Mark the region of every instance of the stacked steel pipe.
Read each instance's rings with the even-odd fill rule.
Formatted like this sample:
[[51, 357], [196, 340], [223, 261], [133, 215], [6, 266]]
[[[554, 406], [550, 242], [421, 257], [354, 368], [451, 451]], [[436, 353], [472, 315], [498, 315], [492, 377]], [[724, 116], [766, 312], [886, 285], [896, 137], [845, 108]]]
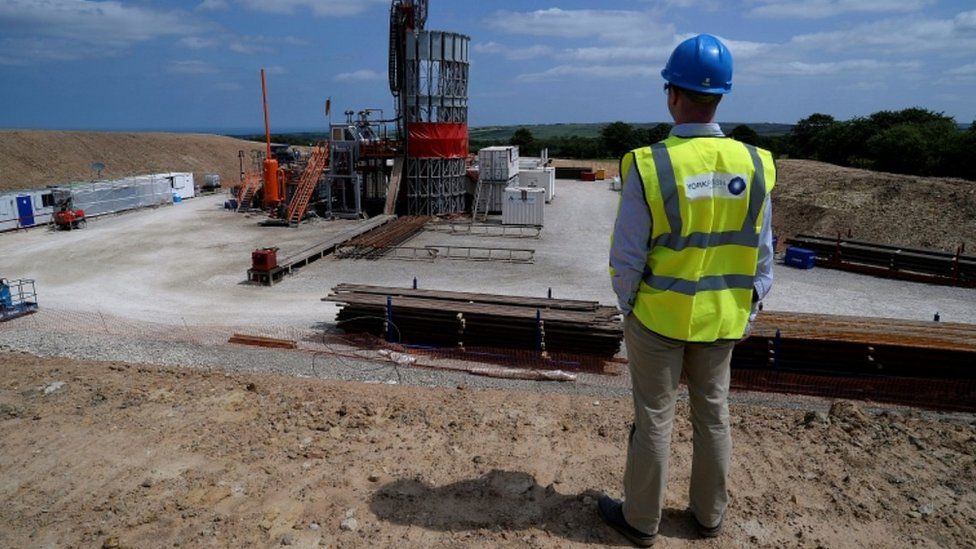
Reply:
[[836, 238], [821, 237], [802, 234], [787, 240], [789, 245], [812, 250], [816, 255], [817, 265], [829, 268], [859, 272], [887, 278], [893, 278], [945, 285], [976, 287], [976, 256], [964, 256], [962, 246], [953, 254], [929, 250], [916, 249]]
[[738, 343], [732, 359], [733, 386], [741, 389], [818, 395], [836, 398], [854, 398], [951, 410], [976, 411], [976, 326], [965, 324], [793, 313], [767, 313], [761, 314], [749, 338]]
[[403, 216], [390, 223], [379, 227], [357, 237], [345, 243], [339, 247], [336, 254], [338, 258], [367, 259], [373, 260], [381, 258], [392, 248], [405, 242], [421, 231], [432, 218], [427, 216]]
[[618, 311], [613, 307], [602, 306], [597, 302], [413, 289], [340, 284], [324, 300], [344, 304], [337, 316], [337, 325], [347, 333], [366, 332], [400, 343], [432, 345], [443, 347], [481, 347], [536, 350], [546, 352], [601, 356], [610, 359], [619, 351], [623, 333]]

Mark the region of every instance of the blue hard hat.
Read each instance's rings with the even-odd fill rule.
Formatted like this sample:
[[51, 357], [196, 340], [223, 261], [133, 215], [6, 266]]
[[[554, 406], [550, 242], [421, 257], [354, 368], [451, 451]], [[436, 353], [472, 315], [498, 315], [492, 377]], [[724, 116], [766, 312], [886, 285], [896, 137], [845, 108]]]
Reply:
[[678, 87], [702, 93], [713, 94], [725, 94], [731, 92], [733, 65], [732, 55], [726, 46], [716, 37], [708, 34], [701, 34], [684, 41], [675, 48], [661, 74], [666, 81]]

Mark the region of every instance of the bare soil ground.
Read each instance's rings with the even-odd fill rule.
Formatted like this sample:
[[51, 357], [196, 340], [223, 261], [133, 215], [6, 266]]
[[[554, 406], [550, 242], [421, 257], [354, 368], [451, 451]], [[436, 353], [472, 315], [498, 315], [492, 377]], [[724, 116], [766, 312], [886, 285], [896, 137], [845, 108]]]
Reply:
[[205, 174], [219, 174], [225, 189], [239, 182], [238, 150], [262, 150], [262, 144], [222, 136], [198, 134], [6, 130], [0, 132], [0, 190], [25, 189], [55, 184], [92, 180], [96, 174], [91, 168], [92, 162], [102, 162], [105, 166], [101, 178], [111, 179], [154, 172], [189, 171], [194, 173], [196, 184], [203, 185]]
[[[970, 255], [976, 250], [976, 182], [959, 179], [910, 176], [848, 168], [811, 160], [781, 159], [777, 161], [778, 183], [773, 195], [774, 231], [783, 239], [802, 233], [834, 237], [839, 231], [845, 238], [850, 234], [853, 239], [915, 248], [936, 249], [954, 253], [959, 245], [965, 243]], [[609, 160], [588, 160], [554, 159], [554, 166], [591, 166], [595, 169], [606, 169], [609, 176], [618, 174], [618, 162]]]
[[[407, 387], [39, 358], [7, 352], [0, 355], [0, 500], [0, 547], [258, 547], [471, 546], [552, 547], [623, 544], [623, 540], [599, 522], [592, 502], [602, 490], [619, 496], [631, 403], [624, 399], [595, 400], [593, 396]], [[675, 431], [670, 490], [658, 546], [863, 547], [973, 547], [976, 536], [976, 426], [958, 417], [948, 420], [932, 414], [869, 413], [842, 401], [825, 414], [740, 404], [733, 407], [734, 449], [731, 505], [722, 537], [706, 542], [695, 540], [685, 509], [691, 445], [686, 403], [681, 402]]]

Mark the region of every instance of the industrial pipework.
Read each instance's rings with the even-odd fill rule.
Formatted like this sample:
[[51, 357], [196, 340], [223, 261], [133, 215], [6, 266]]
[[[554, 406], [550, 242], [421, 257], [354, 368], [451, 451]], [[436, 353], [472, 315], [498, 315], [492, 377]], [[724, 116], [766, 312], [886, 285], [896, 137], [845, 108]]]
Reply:
[[262, 98], [263, 102], [264, 119], [266, 143], [266, 154], [263, 166], [264, 182], [262, 204], [265, 209], [274, 209], [281, 203], [285, 201], [284, 190], [279, 181], [279, 168], [278, 161], [272, 157], [270, 133], [269, 113], [267, 95], [267, 88], [265, 70], [261, 69]]

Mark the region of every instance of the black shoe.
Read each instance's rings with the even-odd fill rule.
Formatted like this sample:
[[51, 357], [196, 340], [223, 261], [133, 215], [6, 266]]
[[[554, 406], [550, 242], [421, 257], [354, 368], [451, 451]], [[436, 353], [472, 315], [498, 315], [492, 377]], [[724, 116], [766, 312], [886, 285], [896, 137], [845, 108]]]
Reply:
[[647, 534], [632, 527], [627, 523], [623, 515], [622, 506], [622, 502], [604, 495], [599, 498], [598, 503], [598, 510], [602, 519], [610, 526], [625, 537], [637, 547], [650, 547], [655, 543], [657, 534]]
[[703, 538], [714, 538], [719, 536], [722, 530], [724, 520], [724, 516], [715, 527], [706, 527], [692, 513], [699, 536]]

